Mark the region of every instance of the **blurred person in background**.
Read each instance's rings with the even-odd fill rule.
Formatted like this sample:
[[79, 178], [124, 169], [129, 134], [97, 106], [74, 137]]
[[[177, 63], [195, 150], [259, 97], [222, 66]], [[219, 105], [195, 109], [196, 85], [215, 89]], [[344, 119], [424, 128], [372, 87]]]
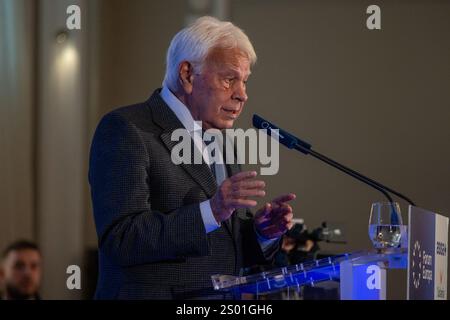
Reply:
[[31, 241], [20, 240], [11, 244], [4, 250], [0, 267], [0, 299], [7, 300], [40, 300], [39, 290], [42, 273], [42, 259], [40, 251], [37, 245]]
[[319, 241], [316, 237], [305, 228], [303, 224], [296, 223], [293, 228], [286, 232], [282, 239], [281, 248], [276, 254], [274, 264], [278, 267], [282, 267], [296, 264], [315, 259], [315, 255], [319, 249], [317, 242]]

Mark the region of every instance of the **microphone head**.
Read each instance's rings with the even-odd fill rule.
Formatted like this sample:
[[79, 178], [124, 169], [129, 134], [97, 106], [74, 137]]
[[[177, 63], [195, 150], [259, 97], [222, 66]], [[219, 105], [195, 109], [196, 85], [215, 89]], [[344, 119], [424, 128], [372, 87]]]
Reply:
[[[308, 154], [309, 149], [311, 149], [311, 145], [309, 143], [305, 142], [283, 130], [278, 127], [272, 123], [255, 114], [253, 116], [253, 126], [258, 129], [265, 129], [267, 134], [271, 136], [276, 134], [280, 143], [287, 147], [291, 149], [295, 148], [304, 153]], [[278, 130], [278, 133], [275, 131], [272, 130]]]

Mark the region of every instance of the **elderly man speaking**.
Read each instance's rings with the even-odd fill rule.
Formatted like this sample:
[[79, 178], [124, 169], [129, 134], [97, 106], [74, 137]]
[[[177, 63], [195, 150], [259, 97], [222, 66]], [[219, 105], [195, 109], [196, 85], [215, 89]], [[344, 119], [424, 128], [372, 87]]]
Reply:
[[171, 151], [177, 142], [171, 140], [173, 130], [185, 129], [194, 134], [200, 121], [203, 129], [231, 129], [247, 101], [246, 84], [256, 57], [252, 44], [242, 30], [232, 24], [209, 17], [202, 17], [175, 35], [168, 50], [166, 73], [162, 89], [157, 89], [146, 102], [117, 109], [104, 116], [96, 130], [91, 147], [89, 177], [99, 248], [100, 271], [96, 294], [97, 299], [181, 299], [234, 298], [212, 290], [211, 275], [218, 274], [238, 275], [242, 268], [269, 262], [279, 248], [280, 238], [293, 224], [292, 207], [287, 203], [295, 198], [294, 194], [283, 195], [266, 204], [253, 215], [248, 209], [257, 205], [255, 198], [265, 196], [265, 183], [256, 178], [256, 171], [242, 172], [238, 164], [174, 164], [171, 160]]

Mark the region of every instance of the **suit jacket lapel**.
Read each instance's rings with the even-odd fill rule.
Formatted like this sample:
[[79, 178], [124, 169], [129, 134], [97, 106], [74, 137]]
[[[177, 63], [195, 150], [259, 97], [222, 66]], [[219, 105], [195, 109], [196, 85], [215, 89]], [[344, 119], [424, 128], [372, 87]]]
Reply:
[[[171, 137], [174, 130], [184, 128], [182, 124], [176, 116], [160, 96], [160, 90], [156, 90], [146, 103], [152, 112], [154, 122], [162, 128], [162, 132], [160, 134], [160, 138], [170, 153], [176, 144], [180, 143], [177, 141], [172, 141]], [[217, 185], [216, 180], [207, 164], [203, 162], [200, 164], [194, 164], [194, 152], [198, 152], [197, 148], [195, 148], [193, 140], [191, 140], [191, 144], [193, 147], [191, 154], [191, 164], [179, 164], [183, 169], [201, 186], [208, 198], [211, 198], [217, 190]], [[224, 223], [226, 229], [232, 236], [235, 246], [237, 246], [239, 233], [239, 220], [237, 216], [238, 213], [245, 215], [245, 209], [238, 209], [233, 213], [231, 221], [233, 232], [230, 229], [226, 223]], [[239, 164], [237, 162], [235, 150], [233, 150], [235, 161], [235, 164], [231, 164], [227, 165], [227, 172], [229, 177], [241, 171]], [[230, 150], [225, 150], [224, 155], [229, 151]]]
[[[180, 143], [177, 141], [172, 141], [171, 137], [174, 130], [184, 128], [182, 124], [176, 116], [159, 95], [160, 90], [156, 90], [147, 102], [153, 114], [153, 119], [162, 129], [160, 136], [160, 138], [170, 153], [176, 144]], [[217, 188], [215, 179], [208, 165], [202, 161], [202, 164], [194, 164], [194, 152], [199, 152], [195, 146], [193, 140], [191, 140], [191, 164], [180, 163], [180, 166], [201, 186], [208, 198], [212, 197], [216, 193]]]

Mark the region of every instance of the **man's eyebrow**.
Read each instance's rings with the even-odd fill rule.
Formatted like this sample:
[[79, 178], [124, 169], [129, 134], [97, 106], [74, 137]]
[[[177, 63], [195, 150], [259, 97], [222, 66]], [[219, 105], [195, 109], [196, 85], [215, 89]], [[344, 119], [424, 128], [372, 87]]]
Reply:
[[[228, 69], [223, 72], [226, 73], [235, 73], [233, 74], [241, 75], [241, 71], [237, 68], [233, 67], [229, 67]], [[244, 74], [244, 78], [245, 76], [249, 77], [251, 75], [251, 71], [249, 70], [247, 74]]]

